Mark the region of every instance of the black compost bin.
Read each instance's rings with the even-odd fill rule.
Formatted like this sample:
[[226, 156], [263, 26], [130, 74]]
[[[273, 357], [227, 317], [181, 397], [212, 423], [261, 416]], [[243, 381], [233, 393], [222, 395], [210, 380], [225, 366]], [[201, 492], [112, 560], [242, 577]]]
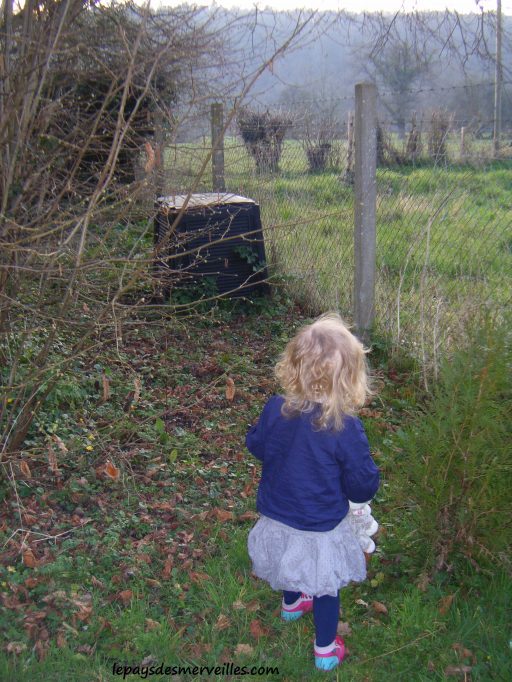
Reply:
[[157, 200], [154, 236], [157, 258], [155, 265], [155, 274], [160, 278], [164, 292], [168, 294], [173, 287], [186, 288], [198, 287], [200, 293], [217, 293], [236, 297], [249, 296], [264, 289], [267, 276], [264, 244], [258, 203], [248, 198], [226, 193], [206, 193], [189, 195], [177, 195], [162, 197]]

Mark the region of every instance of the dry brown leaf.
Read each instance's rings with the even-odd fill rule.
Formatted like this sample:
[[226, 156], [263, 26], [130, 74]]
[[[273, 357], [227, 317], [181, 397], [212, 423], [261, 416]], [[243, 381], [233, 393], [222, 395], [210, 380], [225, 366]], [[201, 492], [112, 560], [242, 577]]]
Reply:
[[27, 646], [26, 644], [22, 642], [18, 642], [14, 641], [15, 642], [11, 642], [7, 643], [6, 648], [7, 652], [13, 654], [18, 655], [22, 653], [22, 652], [26, 650]]
[[110, 397], [110, 383], [108, 378], [105, 373], [106, 372], [102, 372], [102, 398], [103, 402], [106, 402]]
[[29, 548], [25, 550], [24, 550], [22, 555], [23, 559], [23, 563], [28, 567], [30, 568], [34, 568], [38, 566], [39, 564], [38, 560], [35, 557], [31, 549]]
[[49, 467], [52, 473], [56, 476], [60, 476], [60, 470], [58, 466], [58, 462], [56, 454], [51, 444], [52, 443], [48, 443], [48, 457]]
[[221, 631], [230, 627], [231, 625], [231, 621], [226, 615], [222, 614], [220, 614], [214, 626], [215, 630]]
[[154, 169], [156, 161], [155, 151], [150, 143], [147, 140], [144, 145], [144, 149], [146, 154], [147, 159], [145, 164], [144, 169], [146, 173], [150, 173]]
[[106, 476], [113, 480], [118, 480], [120, 477], [120, 473], [121, 473], [120, 469], [115, 466], [109, 459], [104, 466], [104, 472]]
[[236, 390], [235, 387], [234, 380], [230, 377], [228, 377], [226, 381], [225, 394], [227, 400], [232, 401], [234, 398]]
[[253, 619], [250, 624], [249, 628], [252, 636], [256, 639], [258, 639], [263, 636], [268, 636], [270, 633], [270, 629], [262, 625], [262, 623], [257, 619]]
[[189, 576], [193, 583], [199, 584], [210, 579], [209, 575], [203, 572], [191, 572], [190, 571]]
[[254, 653], [254, 649], [251, 645], [241, 643], [236, 646], [235, 651], [235, 656], [239, 656], [238, 655], [242, 656], [246, 655], [250, 656]]
[[448, 666], [444, 671], [445, 676], [457, 676], [462, 675], [466, 676], [468, 674], [472, 672], [472, 666], [466, 665], [460, 665], [456, 666]]
[[150, 631], [158, 629], [161, 627], [161, 623], [155, 620], [148, 618], [145, 619], [146, 629], [148, 631]]
[[62, 629], [57, 632], [56, 638], [56, 642], [57, 648], [65, 648], [67, 644], [65, 636], [65, 634]]
[[19, 463], [19, 467], [22, 474], [25, 478], [31, 478], [32, 476], [30, 468], [28, 464], [25, 460], [23, 460]]
[[91, 582], [93, 586], [97, 588], [102, 589], [104, 588], [104, 586], [103, 582], [96, 578], [97, 577], [93, 575], [91, 578]]
[[173, 558], [169, 556], [165, 561], [164, 566], [162, 573], [162, 577], [165, 579], [169, 579], [171, 575], [172, 569], [174, 564], [173, 562]]
[[474, 652], [466, 648], [463, 644], [459, 643], [453, 643], [452, 648], [463, 658], [470, 658], [475, 666], [477, 661]]
[[60, 437], [53, 433], [52, 438], [56, 444], [63, 454], [67, 454], [68, 453], [68, 449]]
[[211, 515], [215, 517], [218, 520], [222, 522], [232, 521], [234, 517], [233, 512], [225, 510], [218, 508], [216, 508], [211, 511]]
[[81, 600], [77, 599], [73, 601], [74, 605], [78, 607], [78, 611], [73, 616], [82, 622], [86, 621], [91, 617], [92, 613], [92, 602], [88, 599]]
[[122, 601], [124, 605], [128, 605], [131, 601], [133, 597], [133, 593], [132, 590], [127, 589], [120, 592], [116, 595], [116, 600], [118, 600]]
[[256, 512], [252, 511], [247, 511], [243, 513], [237, 518], [241, 521], [251, 521], [256, 520], [260, 517], [259, 516]]
[[421, 592], [425, 592], [427, 590], [428, 586], [430, 583], [430, 576], [426, 573], [422, 573], [419, 578], [417, 582], [417, 586], [418, 588]]
[[372, 601], [371, 605], [375, 612], [381, 614], [386, 615], [388, 614], [388, 610], [386, 606], [382, 603], [378, 601]]
[[38, 519], [35, 515], [28, 512], [23, 512], [22, 517], [23, 515], [23, 520], [26, 525], [32, 525], [36, 523]]
[[367, 608], [369, 607], [369, 604], [363, 600], [361, 599], [356, 599], [355, 602], [357, 604], [363, 606]]
[[337, 629], [337, 634], [344, 636], [349, 636], [353, 633], [352, 632], [351, 628], [348, 622], [341, 622], [341, 620], [338, 624]]
[[448, 595], [439, 601], [439, 611], [441, 615], [445, 615], [447, 613], [451, 606], [454, 600], [455, 596], [454, 594], [450, 594], [452, 595]]

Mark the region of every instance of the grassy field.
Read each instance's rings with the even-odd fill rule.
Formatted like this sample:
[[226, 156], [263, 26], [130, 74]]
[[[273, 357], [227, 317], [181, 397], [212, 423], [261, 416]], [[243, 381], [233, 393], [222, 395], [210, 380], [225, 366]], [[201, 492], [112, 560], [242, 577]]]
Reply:
[[[465, 324], [476, 308], [486, 304], [499, 308], [510, 304], [512, 281], [512, 160], [492, 161], [486, 159], [488, 143], [485, 149], [476, 149], [471, 163], [460, 163], [456, 153], [454, 163], [435, 165], [421, 158], [415, 166], [379, 168], [377, 174], [377, 266], [376, 295], [377, 329], [399, 343], [422, 354], [426, 363], [436, 359], [440, 347], [463, 337]], [[343, 150], [338, 166], [317, 174], [308, 174], [305, 154], [299, 141], [287, 141], [284, 146], [279, 174], [259, 175], [254, 172], [254, 164], [239, 141], [229, 140], [226, 147], [226, 190], [255, 198], [260, 204], [265, 234], [267, 254], [275, 273], [286, 277], [288, 285], [297, 299], [315, 311], [334, 306], [350, 317], [352, 309], [353, 284], [353, 190], [343, 182]], [[188, 147], [175, 148], [169, 183], [179, 186], [192, 175], [204, 153], [196, 149], [195, 157]], [[201, 188], [207, 191], [210, 176], [206, 171]], [[180, 178], [177, 169], [190, 171]]]
[[[429, 681], [446, 679], [506, 680], [510, 671], [510, 583], [506, 563], [479, 568], [457, 554], [450, 570], [432, 571], [431, 556], [433, 545], [423, 533], [407, 461], [407, 435], [429, 409], [414, 366], [387, 360], [386, 347], [376, 339], [371, 359], [380, 393], [361, 415], [384, 480], [373, 509], [383, 528], [366, 583], [343, 590], [340, 627], [351, 655], [336, 674], [316, 674], [312, 662], [312, 618], [286, 625], [278, 619], [279, 595], [251, 576], [246, 547], [247, 534], [255, 518], [255, 496], [260, 468], [243, 447], [244, 433], [274, 389], [270, 369], [283, 345], [304, 315], [285, 301], [261, 302], [251, 315], [243, 304], [213, 310], [203, 320], [167, 321], [156, 315], [126, 332], [121, 349], [109, 345], [62, 376], [31, 432], [21, 462], [14, 462], [3, 483], [0, 570], [0, 630], [5, 644], [0, 655], [0, 679], [11, 682], [98, 682], [119, 679], [115, 665], [139, 670], [125, 679], [142, 679], [149, 666], [183, 666], [181, 674], [155, 679], [222, 680], [222, 665], [274, 670], [244, 677], [269, 680]], [[110, 396], [102, 399], [101, 376], [108, 376]], [[226, 392], [229, 377], [235, 384], [234, 398]], [[140, 380], [140, 396], [134, 397], [134, 376]], [[200, 671], [199, 666], [221, 667], [218, 672]], [[59, 467], [48, 465], [50, 448]], [[430, 448], [435, 451], [435, 433], [431, 431]]]

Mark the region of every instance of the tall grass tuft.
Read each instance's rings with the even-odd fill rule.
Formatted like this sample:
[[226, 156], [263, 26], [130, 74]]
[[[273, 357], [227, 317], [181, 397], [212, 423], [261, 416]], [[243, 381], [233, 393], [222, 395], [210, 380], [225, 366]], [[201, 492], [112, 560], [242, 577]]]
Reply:
[[444, 361], [431, 399], [422, 413], [405, 429], [396, 434], [401, 454], [397, 463], [409, 485], [408, 490], [416, 516], [418, 544], [431, 569], [453, 569], [468, 560], [475, 568], [487, 569], [496, 562], [511, 567], [510, 552], [512, 545], [512, 465], [511, 448], [512, 386], [510, 380], [512, 361], [511, 335], [504, 323], [496, 325], [487, 321], [471, 333], [468, 345]]

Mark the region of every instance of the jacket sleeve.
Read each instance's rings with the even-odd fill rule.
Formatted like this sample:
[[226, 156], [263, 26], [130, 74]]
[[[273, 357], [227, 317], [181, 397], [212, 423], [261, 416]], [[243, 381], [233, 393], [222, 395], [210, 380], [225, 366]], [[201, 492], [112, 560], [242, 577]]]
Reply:
[[257, 423], [250, 428], [246, 436], [245, 443], [248, 450], [259, 460], [263, 461], [265, 449], [265, 441], [269, 418], [272, 407], [273, 398], [270, 398], [265, 405]]
[[368, 440], [361, 422], [356, 418], [348, 429], [340, 447], [340, 460], [342, 468], [342, 484], [344, 492], [350, 501], [358, 503], [368, 502], [373, 498], [379, 487], [380, 477], [379, 470], [371, 456]]

